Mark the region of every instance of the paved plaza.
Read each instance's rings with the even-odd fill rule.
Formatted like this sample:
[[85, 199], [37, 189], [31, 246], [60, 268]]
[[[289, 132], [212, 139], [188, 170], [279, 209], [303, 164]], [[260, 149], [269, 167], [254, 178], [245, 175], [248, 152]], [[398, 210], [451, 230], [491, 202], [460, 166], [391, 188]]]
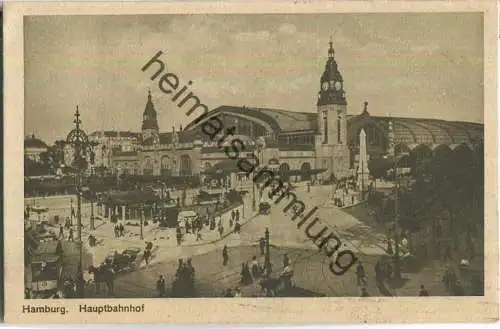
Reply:
[[[223, 234], [204, 228], [202, 232], [202, 240], [197, 241], [194, 234], [186, 234], [181, 246], [177, 245], [175, 229], [161, 228], [151, 223], [143, 228], [143, 240], [140, 239], [140, 227], [125, 225], [125, 237], [114, 237], [114, 224], [103, 218], [98, 218], [95, 222], [96, 230], [90, 231], [90, 204], [84, 203], [82, 207], [82, 237], [85, 247], [84, 267], [100, 264], [110, 254], [132, 247], [144, 248], [146, 242], [152, 242], [154, 246], [152, 258], [148, 266], [143, 262], [140, 254], [134, 271], [117, 274], [115, 281], [115, 296], [124, 298], [143, 297], [154, 297], [156, 293], [156, 281], [159, 275], [165, 276], [169, 290], [180, 258], [191, 258], [196, 271], [196, 288], [199, 296], [210, 297], [221, 296], [223, 289], [239, 287], [240, 274], [242, 262], [250, 263], [254, 255], [262, 263], [264, 258], [260, 254], [258, 242], [267, 227], [270, 232], [270, 257], [274, 273], [279, 273], [283, 268], [283, 254], [288, 253], [294, 269], [293, 281], [300, 296], [359, 296], [359, 288], [356, 283], [355, 266], [342, 276], [335, 276], [328, 269], [328, 260], [297, 226], [282, 210], [286, 203], [273, 206], [269, 215], [259, 215], [253, 211], [251, 193], [245, 197], [241, 232], [237, 235], [230, 226], [228, 216], [222, 216]], [[384, 254], [387, 243], [385, 236], [343, 210], [335, 207], [328, 201], [332, 194], [332, 186], [313, 186], [308, 193], [305, 186], [298, 186], [295, 191], [297, 198], [303, 201], [309, 210], [316, 205], [319, 209], [316, 214], [331, 230], [335, 231], [350, 250], [354, 251], [365, 267], [368, 279], [367, 290], [372, 296], [394, 295], [405, 296], [416, 296], [419, 285], [424, 283], [431, 293], [444, 295], [444, 288], [440, 281], [442, 264], [430, 264], [419, 273], [404, 275], [406, 280], [403, 286], [380, 291], [375, 282], [374, 264]], [[69, 196], [26, 200], [27, 204], [50, 208], [46, 218], [58, 215], [63, 219], [71, 214], [70, 207], [76, 205], [76, 200]], [[76, 251], [67, 250], [64, 275], [75, 273], [79, 258]], [[257, 281], [250, 285], [241, 287], [243, 296], [263, 296]], [[229, 251], [229, 263], [223, 267], [221, 251], [225, 245]], [[87, 297], [106, 297], [106, 292], [96, 295], [94, 289], [89, 286], [86, 292]], [[97, 247], [88, 246], [89, 233], [97, 238]], [[52, 225], [51, 230], [58, 234], [60, 226]], [[365, 207], [362, 203], [356, 207]]]

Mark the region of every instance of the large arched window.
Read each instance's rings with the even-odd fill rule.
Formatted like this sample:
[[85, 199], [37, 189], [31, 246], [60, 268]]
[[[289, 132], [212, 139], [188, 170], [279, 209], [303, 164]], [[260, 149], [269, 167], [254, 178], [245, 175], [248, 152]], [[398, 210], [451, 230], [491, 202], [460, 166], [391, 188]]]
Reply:
[[152, 176], [153, 174], [153, 165], [152, 160], [150, 157], [146, 157], [144, 160], [144, 164], [143, 175], [148, 176]]
[[180, 161], [180, 170], [179, 172], [181, 176], [192, 176], [192, 165], [191, 158], [187, 155], [182, 155]]
[[170, 163], [171, 161], [169, 157], [167, 156], [163, 156], [161, 159], [161, 175], [164, 176], [168, 176], [171, 174]]

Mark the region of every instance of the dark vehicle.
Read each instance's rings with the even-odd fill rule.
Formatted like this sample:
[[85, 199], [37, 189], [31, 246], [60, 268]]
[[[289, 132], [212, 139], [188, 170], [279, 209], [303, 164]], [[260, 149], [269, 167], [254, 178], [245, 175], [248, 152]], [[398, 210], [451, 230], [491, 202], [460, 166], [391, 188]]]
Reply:
[[271, 209], [271, 205], [267, 202], [261, 202], [259, 205], [259, 214], [262, 215], [267, 215], [269, 214]]
[[172, 228], [176, 227], [177, 224], [177, 220], [180, 209], [177, 205], [173, 205], [175, 206], [164, 206], [164, 207], [160, 209], [161, 214], [157, 219], [159, 222], [159, 226], [162, 227]]
[[31, 288], [36, 298], [46, 298], [58, 291], [61, 280], [62, 271], [63, 263], [62, 265], [63, 253], [62, 246], [60, 241], [49, 241], [51, 242], [46, 242], [40, 245], [36, 251], [31, 262], [31, 271], [32, 275], [31, 282]]
[[111, 265], [112, 269], [116, 273], [122, 272], [128, 270], [135, 270], [137, 261], [137, 256], [140, 252], [141, 248], [127, 248], [121, 253], [116, 252], [112, 255], [106, 257], [105, 262], [107, 265]]

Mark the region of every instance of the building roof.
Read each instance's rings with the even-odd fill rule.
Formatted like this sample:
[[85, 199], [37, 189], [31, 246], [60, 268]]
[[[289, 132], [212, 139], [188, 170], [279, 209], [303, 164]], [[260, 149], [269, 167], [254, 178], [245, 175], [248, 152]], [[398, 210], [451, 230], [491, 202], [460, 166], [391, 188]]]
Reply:
[[[367, 112], [366, 105], [362, 115], [348, 115], [348, 132], [358, 134], [355, 126], [369, 121], [374, 123], [387, 134], [389, 122], [392, 122], [394, 134], [395, 143], [414, 144], [460, 144], [464, 143], [470, 144], [484, 137], [484, 125], [479, 123], [440, 120], [438, 119], [372, 116]], [[220, 106], [209, 113], [206, 118], [223, 113], [232, 114], [259, 122], [271, 128], [275, 133], [284, 134], [300, 131], [307, 132], [317, 132], [317, 113], [307, 112], [297, 112], [266, 108], [257, 108], [230, 106]], [[190, 123], [185, 130], [193, 130], [197, 125]]]
[[[300, 112], [295, 112], [283, 110], [267, 108], [255, 108], [223, 105], [209, 112], [206, 118], [222, 113], [234, 114], [239, 116], [253, 118], [265, 122], [277, 133], [285, 131], [304, 130], [316, 130], [317, 123], [316, 122], [316, 113]], [[196, 125], [191, 123], [183, 130], [186, 131], [192, 130]]]
[[135, 132], [127, 131], [95, 131], [91, 133], [90, 132], [89, 137], [102, 137], [104, 134], [104, 137], [109, 138], [123, 137], [126, 138], [137, 138], [140, 134]]
[[48, 148], [47, 144], [41, 140], [35, 137], [35, 135], [33, 134], [25, 139], [24, 142], [24, 147], [27, 148]]
[[359, 116], [351, 116], [348, 118], [349, 134], [359, 134], [358, 130], [355, 126], [359, 127], [366, 122], [373, 122], [388, 135], [390, 122], [394, 133], [394, 144], [442, 144], [448, 145], [459, 144], [473, 144], [478, 141], [483, 139], [484, 133], [484, 125], [479, 123], [464, 122], [456, 121], [448, 121], [436, 119], [416, 118], [390, 117], [377, 117], [365, 115]]

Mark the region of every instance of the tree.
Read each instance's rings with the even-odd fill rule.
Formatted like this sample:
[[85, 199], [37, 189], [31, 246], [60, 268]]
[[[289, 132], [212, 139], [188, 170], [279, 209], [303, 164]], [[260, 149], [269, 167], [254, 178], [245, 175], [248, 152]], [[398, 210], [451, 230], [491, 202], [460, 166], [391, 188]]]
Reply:
[[370, 172], [371, 176], [372, 176], [377, 179], [385, 176], [388, 170], [392, 168], [393, 166], [392, 162], [388, 159], [380, 158], [376, 158], [374, 159], [370, 159], [368, 162], [368, 168]]

